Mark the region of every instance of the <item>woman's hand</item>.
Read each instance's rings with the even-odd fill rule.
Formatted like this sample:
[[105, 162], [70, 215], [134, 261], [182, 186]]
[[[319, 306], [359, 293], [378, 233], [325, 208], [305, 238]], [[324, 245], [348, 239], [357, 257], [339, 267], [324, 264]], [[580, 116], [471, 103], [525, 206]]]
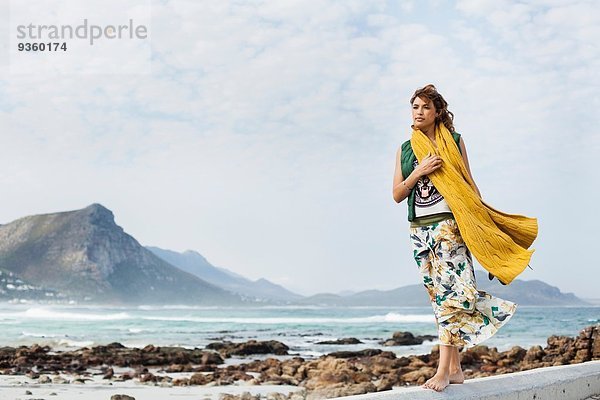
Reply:
[[429, 174], [442, 166], [442, 159], [437, 155], [431, 155], [429, 152], [428, 155], [424, 157], [415, 169], [415, 171], [419, 177]]

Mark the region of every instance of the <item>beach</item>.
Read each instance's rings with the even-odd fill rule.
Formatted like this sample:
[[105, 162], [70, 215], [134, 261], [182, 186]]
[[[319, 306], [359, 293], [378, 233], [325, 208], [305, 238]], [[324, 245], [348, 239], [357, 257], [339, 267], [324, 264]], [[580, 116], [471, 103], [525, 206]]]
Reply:
[[[204, 399], [321, 399], [392, 390], [399, 387], [419, 385], [434, 374], [439, 357], [439, 345], [434, 345], [428, 354], [397, 356], [394, 352], [379, 348], [352, 351], [342, 350], [311, 358], [301, 357], [290, 353], [290, 348], [285, 343], [273, 340], [236, 342], [223, 340], [202, 348], [189, 349], [181, 347], [148, 345], [143, 348], [131, 348], [118, 343], [60, 351], [47, 346], [37, 345], [0, 348], [0, 387], [3, 399], [108, 399], [117, 394], [127, 395], [137, 399], [199, 398]], [[498, 375], [544, 367], [574, 364], [600, 359], [600, 324], [593, 324], [583, 329], [574, 337], [553, 335], [547, 338], [545, 346], [536, 345], [526, 349], [519, 346], [503, 351], [483, 344], [461, 351], [461, 361], [466, 379]], [[410, 332], [398, 331], [385, 341], [392, 348], [431, 340], [430, 336], [414, 335]], [[328, 344], [355, 342], [357, 338], [342, 338]]]
[[[124, 394], [131, 396], [138, 400], [187, 399], [217, 399], [227, 397], [223, 394], [241, 395], [245, 392], [253, 396], [258, 395], [262, 398], [276, 400], [284, 398], [297, 399], [303, 399], [304, 395], [285, 397], [288, 393], [301, 392], [305, 391], [293, 386], [277, 385], [230, 385], [226, 387], [214, 386], [171, 387], [167, 386], [162, 387], [134, 382], [106, 382], [99, 378], [88, 380], [85, 384], [75, 383], [71, 384], [61, 383], [40, 384], [38, 380], [20, 376], [12, 376], [0, 375], [0, 392], [2, 400], [22, 399], [71, 400], [109, 400], [113, 395]], [[74, 378], [63, 374], [62, 378], [66, 380]]]

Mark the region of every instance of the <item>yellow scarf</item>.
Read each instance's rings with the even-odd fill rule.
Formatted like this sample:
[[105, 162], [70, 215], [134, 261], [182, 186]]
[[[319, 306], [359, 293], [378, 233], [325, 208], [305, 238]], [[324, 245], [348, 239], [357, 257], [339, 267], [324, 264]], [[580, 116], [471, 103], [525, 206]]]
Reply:
[[537, 219], [520, 215], [504, 213], [493, 208], [487, 204], [479, 197], [461, 156], [457, 145], [448, 129], [441, 123], [436, 126], [435, 135], [436, 149], [430, 139], [420, 129], [414, 129], [411, 138], [411, 146], [419, 162], [429, 153], [439, 155], [442, 159], [442, 166], [428, 175], [433, 184], [445, 199], [454, 216], [464, 241], [468, 248], [484, 268], [498, 278], [502, 283], [508, 284], [527, 267], [535, 249], [527, 250], [537, 236], [538, 230]]

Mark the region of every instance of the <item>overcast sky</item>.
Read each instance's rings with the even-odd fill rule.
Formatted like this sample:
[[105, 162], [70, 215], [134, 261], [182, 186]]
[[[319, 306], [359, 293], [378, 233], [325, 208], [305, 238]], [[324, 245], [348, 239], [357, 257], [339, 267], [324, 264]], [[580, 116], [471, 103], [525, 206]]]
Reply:
[[[118, 73], [131, 58], [114, 50], [110, 73], [47, 72], [42, 56], [31, 58], [30, 71], [21, 69], [16, 58], [5, 57], [16, 32], [4, 32], [0, 82], [0, 224], [28, 215], [78, 209], [97, 202], [114, 211], [116, 222], [141, 243], [179, 251], [196, 250], [212, 263], [253, 279], [265, 278], [304, 295], [347, 290], [388, 289], [421, 282], [410, 248], [406, 203], [395, 204], [391, 192], [396, 150], [411, 135], [409, 99], [416, 88], [432, 82], [445, 97], [467, 147], [472, 173], [486, 203], [505, 212], [537, 217], [540, 228], [531, 265], [518, 279], [538, 279], [583, 297], [596, 297], [600, 265], [593, 252], [598, 249], [599, 187], [596, 172], [599, 149], [600, 2], [592, 1], [310, 1], [170, 1], [136, 2], [150, 12], [149, 39], [134, 46], [148, 46], [150, 57], [138, 72]], [[105, 11], [119, 22], [136, 11], [105, 0]], [[29, 18], [36, 23], [54, 23], [51, 10], [43, 10]], [[71, 10], [79, 19], [90, 16], [85, 11]], [[117, 49], [99, 42], [97, 49]]]

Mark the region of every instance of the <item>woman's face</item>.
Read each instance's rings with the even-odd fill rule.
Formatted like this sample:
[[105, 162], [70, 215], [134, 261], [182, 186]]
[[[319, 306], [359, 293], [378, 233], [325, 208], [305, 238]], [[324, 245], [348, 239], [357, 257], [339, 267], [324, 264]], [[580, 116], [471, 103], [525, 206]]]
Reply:
[[422, 99], [420, 97], [416, 97], [412, 104], [412, 115], [414, 128], [419, 129], [424, 132], [428, 130], [435, 125], [436, 110], [433, 104], [430, 100]]

